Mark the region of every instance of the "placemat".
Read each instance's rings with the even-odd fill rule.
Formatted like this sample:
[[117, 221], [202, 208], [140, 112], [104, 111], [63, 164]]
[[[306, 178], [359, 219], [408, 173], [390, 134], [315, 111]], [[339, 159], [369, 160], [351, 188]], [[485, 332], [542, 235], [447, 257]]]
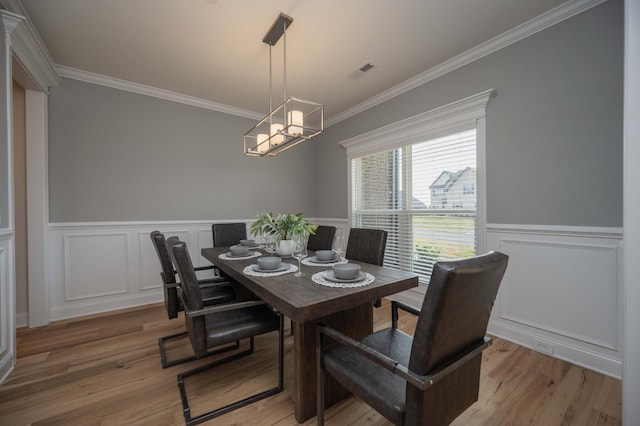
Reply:
[[289, 263], [290, 268], [284, 271], [272, 272], [258, 272], [253, 269], [256, 264], [253, 264], [248, 266], [243, 269], [243, 273], [250, 276], [263, 277], [270, 277], [283, 275], [298, 271], [298, 266]]

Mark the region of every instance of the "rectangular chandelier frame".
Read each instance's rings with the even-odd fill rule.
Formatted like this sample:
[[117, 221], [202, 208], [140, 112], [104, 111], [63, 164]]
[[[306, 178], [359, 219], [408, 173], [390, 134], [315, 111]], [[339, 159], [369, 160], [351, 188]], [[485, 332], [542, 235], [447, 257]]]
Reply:
[[292, 147], [321, 133], [324, 126], [323, 105], [318, 103], [290, 96], [287, 100], [266, 116], [244, 135], [244, 154], [252, 156], [272, 157]]
[[[243, 138], [244, 154], [249, 156], [266, 157], [272, 157], [306, 140], [310, 139], [323, 131], [324, 127], [324, 108], [322, 104], [294, 97], [287, 97], [286, 92], [287, 83], [286, 74], [286, 31], [293, 21], [290, 16], [280, 13], [262, 41], [269, 46], [269, 108], [271, 112], [246, 133]], [[276, 108], [272, 110], [272, 62], [271, 49], [282, 36], [284, 38], [283, 73], [283, 103]]]

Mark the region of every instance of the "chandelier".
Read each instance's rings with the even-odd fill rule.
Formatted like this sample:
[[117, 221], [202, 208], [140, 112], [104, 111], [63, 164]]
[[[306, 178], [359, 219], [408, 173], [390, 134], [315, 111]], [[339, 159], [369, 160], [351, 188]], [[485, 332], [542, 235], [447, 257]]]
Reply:
[[[323, 131], [323, 105], [313, 102], [294, 97], [287, 97], [286, 88], [286, 30], [294, 20], [281, 12], [263, 39], [263, 42], [269, 45], [269, 108], [271, 112], [244, 135], [244, 154], [251, 156], [271, 157], [317, 135]], [[283, 76], [283, 102], [273, 110], [272, 91], [272, 48], [277, 42], [283, 36], [284, 59]]]

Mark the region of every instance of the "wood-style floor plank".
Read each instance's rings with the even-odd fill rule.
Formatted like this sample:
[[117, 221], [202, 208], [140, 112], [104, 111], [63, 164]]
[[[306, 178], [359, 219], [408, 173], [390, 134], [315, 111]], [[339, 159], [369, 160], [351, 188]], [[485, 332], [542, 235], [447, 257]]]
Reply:
[[[161, 368], [157, 343], [158, 337], [180, 331], [184, 328], [183, 319], [168, 321], [162, 304], [56, 322], [44, 327], [17, 330], [17, 367], [0, 387], [0, 425], [177, 425], [185, 424], [176, 379], [176, 373], [210, 362], [211, 358], [165, 369]], [[455, 426], [479, 425], [621, 425], [621, 385], [620, 381], [530, 350], [500, 339], [484, 352], [479, 400], [453, 422]], [[277, 335], [273, 333], [256, 338], [256, 353], [189, 379], [187, 385], [194, 411], [206, 410], [270, 387], [277, 381]], [[210, 425], [295, 425], [293, 394], [293, 337], [287, 333], [285, 341], [285, 391], [206, 423]], [[326, 411], [327, 425], [389, 425], [385, 419], [357, 398], [351, 397]], [[385, 302], [382, 308], [374, 310], [374, 329], [390, 326], [389, 303]], [[189, 355], [190, 349], [186, 338], [168, 344], [170, 359]], [[415, 317], [401, 311], [398, 326], [410, 334], [415, 328]], [[315, 425], [315, 417], [304, 424]]]

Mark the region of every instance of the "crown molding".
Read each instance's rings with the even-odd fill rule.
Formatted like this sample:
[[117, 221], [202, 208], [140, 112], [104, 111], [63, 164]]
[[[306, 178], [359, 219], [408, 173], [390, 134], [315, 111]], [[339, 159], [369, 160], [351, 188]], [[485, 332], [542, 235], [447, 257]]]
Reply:
[[[216, 111], [257, 120], [263, 118], [264, 114], [174, 92], [93, 73], [60, 65], [55, 65], [44, 45], [30, 22], [27, 18], [23, 25], [19, 25], [14, 33], [16, 37], [12, 46], [18, 57], [29, 68], [38, 84], [42, 86], [43, 91], [48, 92], [48, 88], [59, 83], [59, 77], [63, 77], [100, 85]], [[326, 127], [330, 126], [360, 113], [428, 82], [488, 55], [607, 1], [608, 0], [571, 0], [500, 35], [438, 65], [329, 118], [325, 122]], [[19, 0], [0, 0], [0, 4], [11, 12], [27, 16]]]
[[607, 1], [608, 0], [571, 0], [477, 46], [399, 84], [333, 116], [325, 121], [326, 128], [330, 126], [351, 117], [446, 74], [539, 32]]
[[11, 48], [16, 57], [28, 72], [33, 81], [35, 82], [40, 90], [48, 94], [49, 88], [58, 84], [60, 79], [55, 69], [53, 60], [29, 19], [22, 5], [19, 0], [0, 0], [0, 5], [6, 9], [7, 11], [20, 16], [21, 21], [11, 36]]
[[263, 118], [264, 114], [219, 103], [166, 90], [98, 74], [60, 65], [56, 65], [56, 69], [61, 77], [72, 79], [135, 93], [193, 106], [257, 120]]

